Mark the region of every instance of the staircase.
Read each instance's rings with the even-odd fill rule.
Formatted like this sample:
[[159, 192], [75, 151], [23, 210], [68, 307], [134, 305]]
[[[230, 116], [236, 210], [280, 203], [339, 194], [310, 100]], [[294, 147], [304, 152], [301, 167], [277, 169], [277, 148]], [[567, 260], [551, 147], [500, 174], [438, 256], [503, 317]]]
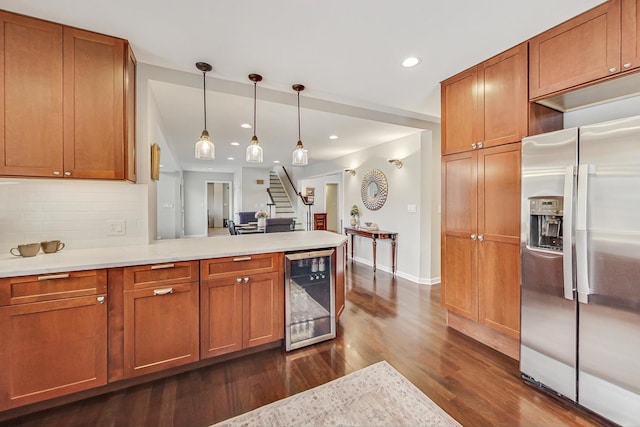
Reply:
[[270, 171], [270, 176], [269, 189], [275, 205], [275, 213], [274, 217], [295, 217], [296, 213], [284, 189], [279, 177], [275, 171]]

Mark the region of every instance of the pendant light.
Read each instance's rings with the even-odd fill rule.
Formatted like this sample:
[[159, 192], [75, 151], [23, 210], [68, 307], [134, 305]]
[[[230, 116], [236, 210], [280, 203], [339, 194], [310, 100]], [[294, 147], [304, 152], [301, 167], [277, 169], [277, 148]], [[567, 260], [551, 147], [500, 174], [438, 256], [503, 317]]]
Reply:
[[248, 78], [254, 83], [254, 107], [253, 134], [250, 145], [246, 148], [246, 161], [253, 163], [263, 163], [263, 150], [259, 143], [258, 139], [256, 135], [256, 113], [257, 91], [257, 83], [262, 80], [262, 76], [258, 74], [249, 74]]
[[292, 159], [292, 165], [299, 166], [303, 166], [308, 164], [308, 155], [307, 150], [304, 149], [301, 139], [300, 124], [300, 92], [304, 90], [306, 86], [299, 84], [295, 84], [291, 87], [297, 92], [297, 102], [298, 124], [298, 130], [299, 136], [296, 148], [293, 152]]
[[196, 62], [196, 68], [203, 72], [204, 116], [204, 128], [199, 140], [195, 145], [195, 158], [198, 159], [211, 160], [215, 159], [215, 147], [211, 140], [207, 130], [206, 119], [206, 80], [205, 76], [207, 72], [212, 70], [212, 66], [210, 64], [202, 62]]

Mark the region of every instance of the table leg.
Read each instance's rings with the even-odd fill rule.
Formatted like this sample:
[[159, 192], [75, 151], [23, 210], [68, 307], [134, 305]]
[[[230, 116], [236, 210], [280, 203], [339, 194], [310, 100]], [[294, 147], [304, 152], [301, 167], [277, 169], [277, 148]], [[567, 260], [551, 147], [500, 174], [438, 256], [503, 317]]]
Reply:
[[395, 262], [396, 254], [396, 235], [392, 236], [392, 243], [391, 241], [392, 247], [392, 272], [395, 277], [396, 267], [396, 260]]
[[353, 260], [354, 256], [354, 236], [352, 233], [350, 236], [351, 240], [350, 242], [351, 256], [351, 260]]
[[376, 272], [376, 248], [377, 244], [376, 239], [375, 237], [372, 238], [373, 252], [373, 271]]

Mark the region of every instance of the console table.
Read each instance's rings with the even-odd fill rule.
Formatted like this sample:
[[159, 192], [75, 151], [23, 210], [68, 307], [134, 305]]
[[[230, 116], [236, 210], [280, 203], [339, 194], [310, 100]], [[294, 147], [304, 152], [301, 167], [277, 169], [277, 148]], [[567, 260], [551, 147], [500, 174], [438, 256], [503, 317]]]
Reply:
[[380, 230], [369, 230], [360, 228], [348, 227], [344, 227], [345, 235], [350, 236], [351, 256], [353, 260], [354, 252], [354, 247], [353, 240], [354, 236], [359, 236], [372, 239], [373, 253], [373, 271], [376, 272], [376, 248], [378, 239], [390, 239], [392, 247], [391, 255], [392, 257], [392, 273], [395, 277], [396, 265], [395, 266], [396, 248], [397, 232], [384, 231]]

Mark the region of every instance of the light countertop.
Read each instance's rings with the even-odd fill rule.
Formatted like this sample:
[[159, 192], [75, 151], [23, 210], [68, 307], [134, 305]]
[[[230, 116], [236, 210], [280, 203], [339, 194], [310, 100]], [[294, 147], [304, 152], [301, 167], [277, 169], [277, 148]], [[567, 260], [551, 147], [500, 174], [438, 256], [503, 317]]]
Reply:
[[150, 264], [254, 254], [304, 250], [339, 246], [347, 240], [346, 236], [326, 231], [298, 231], [289, 233], [274, 233], [227, 236], [219, 236], [204, 238], [178, 239], [155, 241], [147, 245], [85, 249], [64, 249], [58, 253], [46, 254], [41, 252], [34, 257], [16, 257], [9, 254], [0, 254], [0, 278], [7, 277], [60, 272]]

